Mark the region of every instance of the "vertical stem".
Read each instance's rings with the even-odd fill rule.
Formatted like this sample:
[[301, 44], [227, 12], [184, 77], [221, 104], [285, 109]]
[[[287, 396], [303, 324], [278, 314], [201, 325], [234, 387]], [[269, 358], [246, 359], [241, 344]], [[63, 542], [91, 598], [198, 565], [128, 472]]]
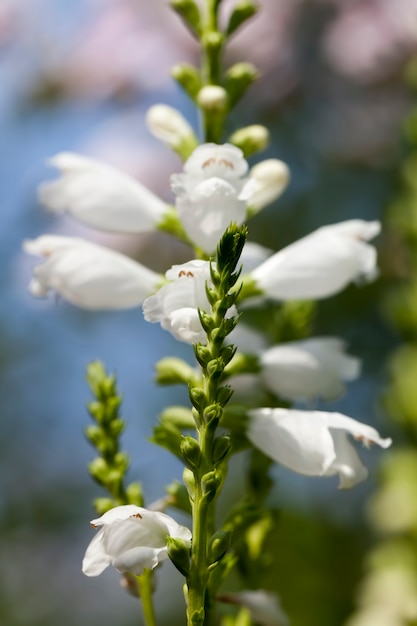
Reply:
[[143, 615], [146, 626], [157, 626], [156, 618], [154, 608], [153, 601], [152, 578], [152, 573], [150, 569], [145, 569], [143, 574], [136, 577], [140, 597], [142, 604]]

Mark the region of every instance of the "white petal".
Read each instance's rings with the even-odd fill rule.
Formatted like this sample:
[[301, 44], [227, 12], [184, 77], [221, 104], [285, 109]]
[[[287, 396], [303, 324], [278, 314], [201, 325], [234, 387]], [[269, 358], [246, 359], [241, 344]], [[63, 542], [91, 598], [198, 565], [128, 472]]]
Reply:
[[167, 548], [155, 549], [142, 546], [140, 547], [133, 548], [123, 553], [115, 559], [112, 564], [119, 572], [129, 572], [136, 575], [142, 575], [145, 569], [153, 569], [163, 560], [167, 558]]
[[168, 208], [166, 204], [144, 186], [126, 174], [104, 163], [73, 153], [59, 153], [51, 159], [50, 163], [61, 171], [61, 177], [54, 181], [42, 184], [39, 189], [39, 200], [50, 210], [57, 213], [68, 212], [81, 221], [91, 226], [107, 231], [111, 231], [132, 233], [153, 230], [162, 219]]
[[179, 111], [169, 106], [162, 104], [158, 104], [151, 107], [148, 111], [146, 117], [147, 126], [153, 135], [173, 148], [179, 146], [182, 142], [191, 140], [195, 137], [193, 130], [189, 124]]
[[265, 386], [275, 394], [290, 400], [304, 400], [308, 401], [320, 397], [327, 399], [335, 398], [343, 392], [345, 388], [343, 382], [352, 380], [358, 377], [360, 372], [360, 361], [344, 353], [344, 342], [336, 338], [317, 338], [280, 344], [269, 349], [261, 354], [260, 361], [262, 367], [261, 378]]
[[91, 520], [90, 524], [94, 527], [110, 524], [117, 521], [125, 520], [137, 515], [142, 515], [148, 511], [141, 507], [134, 505], [123, 505], [114, 507], [105, 513], [99, 518]]
[[332, 432], [336, 453], [336, 459], [326, 473], [328, 475], [338, 474], [340, 479], [339, 488], [343, 489], [350, 488], [367, 478], [369, 473], [367, 469], [361, 461], [357, 453], [345, 432], [339, 431]]
[[359, 219], [323, 227], [276, 253], [252, 272], [252, 276], [267, 296], [280, 300], [324, 298], [339, 292], [351, 282], [361, 279], [373, 280], [377, 273], [375, 248], [362, 240], [375, 235], [379, 226], [378, 222], [364, 222]]
[[232, 593], [228, 593], [221, 596], [220, 600], [246, 607], [251, 613], [252, 619], [263, 626], [289, 626], [289, 621], [280, 604], [279, 598], [274, 593], [263, 590], [247, 590], [242, 592]]
[[96, 576], [101, 574], [111, 563], [111, 559], [104, 549], [103, 540], [103, 529], [101, 529], [93, 538], [86, 550], [82, 565], [82, 570], [85, 575], [90, 576]]
[[196, 148], [185, 164], [184, 171], [189, 174], [200, 175], [203, 173], [206, 178], [217, 176], [224, 178], [238, 178], [245, 175], [248, 169], [248, 165], [243, 156], [243, 152], [238, 148], [230, 144], [226, 144], [220, 145], [212, 143], [207, 143]]
[[25, 242], [24, 247], [27, 252], [34, 254], [42, 254], [47, 257], [44, 262], [34, 267], [34, 278], [30, 287], [32, 294], [36, 296], [45, 296], [51, 288], [68, 301], [82, 308], [97, 310], [125, 309], [139, 306], [149, 294], [155, 290], [160, 282], [159, 275], [122, 254], [83, 240], [61, 237], [45, 236], [29, 242]]
[[290, 172], [288, 167], [284, 162], [277, 159], [269, 159], [263, 161], [252, 167], [249, 173], [250, 180], [255, 183], [252, 194], [249, 200], [250, 207], [257, 212], [278, 198], [287, 187], [290, 177]]

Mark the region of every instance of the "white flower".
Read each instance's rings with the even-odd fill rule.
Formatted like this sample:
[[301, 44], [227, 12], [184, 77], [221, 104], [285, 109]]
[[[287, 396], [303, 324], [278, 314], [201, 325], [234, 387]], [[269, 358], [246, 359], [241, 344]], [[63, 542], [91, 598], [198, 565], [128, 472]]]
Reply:
[[247, 172], [248, 166], [241, 150], [229, 144], [220, 145], [210, 143], [199, 146], [192, 154], [185, 164], [184, 173], [173, 175], [171, 179], [173, 190], [177, 197], [176, 202], [178, 213], [188, 237], [205, 252], [210, 254], [214, 251], [219, 240], [231, 222], [241, 223], [245, 220], [247, 208], [247, 201], [250, 196], [254, 182], [243, 178]]
[[128, 175], [108, 165], [75, 153], [64, 152], [56, 155], [50, 160], [51, 165], [59, 169], [62, 176], [54, 181], [42, 184], [39, 189], [39, 199], [47, 208], [56, 213], [67, 212], [84, 223], [102, 230], [126, 233], [136, 233], [154, 230], [163, 219], [169, 206], [145, 187]]
[[192, 151], [197, 145], [197, 141], [193, 129], [179, 111], [169, 106], [162, 104], [158, 104], [153, 106], [148, 110], [146, 118], [147, 125], [151, 133], [156, 137], [167, 144], [174, 149], [180, 151], [184, 147], [190, 147]]
[[249, 411], [249, 421], [247, 435], [252, 444], [278, 463], [300, 474], [311, 476], [330, 476], [338, 474], [340, 481], [339, 488], [349, 488], [368, 477], [368, 471], [362, 463], [348, 437], [348, 433], [367, 446], [374, 442], [384, 449], [392, 444], [391, 438], [382, 439], [374, 428], [359, 422], [342, 414], [318, 411], [305, 411], [277, 408], [262, 408]]
[[250, 207], [252, 211], [257, 212], [278, 198], [285, 191], [290, 179], [290, 172], [288, 167], [283, 161], [276, 159], [267, 159], [259, 163], [252, 167], [249, 173], [250, 179], [256, 182], [253, 192], [250, 198]]
[[224, 594], [219, 598], [221, 601], [239, 605], [247, 608], [250, 612], [252, 619], [263, 626], [289, 626], [289, 621], [280, 604], [279, 597], [274, 593], [263, 590], [246, 590], [241, 592], [229, 593]]
[[350, 220], [321, 228], [276, 253], [255, 269], [251, 275], [257, 285], [268, 297], [279, 300], [306, 299], [316, 299], [328, 297], [339, 292], [351, 282], [360, 279], [373, 280], [376, 276], [376, 249], [365, 242], [376, 236], [380, 230], [379, 221]]
[[45, 297], [49, 290], [54, 290], [65, 299], [82, 308], [97, 310], [127, 309], [138, 306], [161, 284], [161, 276], [122, 254], [81, 239], [52, 235], [45, 235], [33, 240], [24, 242], [24, 250], [30, 254], [46, 258], [44, 262], [34, 267], [33, 271], [34, 277], [28, 289], [35, 297]]
[[343, 392], [345, 388], [343, 381], [350, 381], [356, 379], [360, 373], [360, 360], [345, 353], [345, 343], [340, 339], [333, 337], [318, 337], [305, 340], [285, 343], [275, 346], [260, 354], [261, 369], [260, 376], [263, 383], [270, 391], [288, 400], [303, 400], [308, 401], [320, 397], [327, 399], [335, 398]]
[[[166, 277], [170, 282], [164, 285], [153, 295], [147, 298], [143, 304], [143, 308], [145, 319], [150, 322], [160, 322], [163, 329], [170, 331], [178, 340], [190, 343], [206, 343], [206, 334], [201, 325], [198, 313], [198, 309], [209, 312], [210, 308], [206, 293], [206, 282], [210, 283], [210, 262], [199, 260], [193, 260], [181, 265], [175, 265], [166, 272]], [[231, 307], [228, 312], [228, 317], [236, 314], [236, 307]]]
[[168, 559], [167, 544], [167, 537], [181, 539], [190, 544], [191, 534], [188, 528], [180, 525], [172, 518], [164, 513], [152, 511], [133, 505], [117, 506], [91, 522], [94, 527], [101, 527], [90, 543], [83, 558], [82, 571], [88, 576], [96, 576], [100, 574], [110, 565], [114, 566], [119, 572], [129, 572], [136, 575], [142, 574], [145, 569], [153, 569], [162, 561]]

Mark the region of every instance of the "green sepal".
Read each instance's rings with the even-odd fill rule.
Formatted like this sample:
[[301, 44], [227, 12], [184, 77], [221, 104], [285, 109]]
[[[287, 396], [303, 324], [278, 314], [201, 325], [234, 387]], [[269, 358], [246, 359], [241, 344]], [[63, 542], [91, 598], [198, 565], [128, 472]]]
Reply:
[[243, 0], [235, 6], [230, 17], [228, 25], [226, 31], [228, 37], [232, 34], [246, 21], [256, 14], [259, 8], [260, 7], [250, 0]]
[[176, 11], [193, 34], [199, 38], [201, 34], [201, 18], [199, 8], [193, 0], [170, 0], [171, 7]]
[[189, 407], [181, 406], [169, 406], [160, 414], [159, 419], [161, 423], [171, 425], [180, 430], [190, 430], [195, 428], [195, 422], [192, 411]]
[[233, 65], [227, 72], [225, 78], [225, 88], [228, 94], [229, 104], [230, 109], [236, 105], [244, 95], [250, 86], [259, 78], [259, 74], [255, 66], [250, 63], [243, 62]]
[[190, 547], [184, 540], [177, 538], [172, 537], [168, 536], [167, 539], [168, 556], [180, 573], [187, 577], [189, 573], [190, 565]]
[[182, 456], [180, 447], [182, 435], [179, 430], [170, 424], [165, 423], [154, 426], [153, 433], [150, 441], [168, 450], [173, 454], [182, 460]]
[[208, 347], [200, 343], [198, 344], [194, 344], [194, 347], [193, 345], [195, 355], [198, 362], [203, 368], [205, 368], [207, 364], [212, 358], [212, 356], [211, 352]]
[[200, 387], [196, 387], [189, 385], [189, 396], [192, 404], [198, 412], [202, 411], [204, 409], [206, 402], [206, 396], [204, 390]]
[[175, 208], [167, 204], [166, 210], [163, 215], [160, 222], [156, 226], [157, 230], [167, 233], [174, 236], [180, 240], [188, 244], [188, 245], [192, 245], [184, 229], [181, 221]]
[[246, 159], [251, 156], [266, 149], [270, 141], [270, 137], [268, 129], [261, 125], [252, 125], [240, 129], [233, 133], [228, 142], [241, 149]]
[[219, 530], [210, 538], [208, 550], [209, 560], [210, 565], [214, 564], [221, 560], [225, 555], [229, 549], [231, 544], [232, 534], [230, 531]]
[[226, 457], [229, 454], [231, 446], [231, 438], [227, 435], [222, 435], [215, 439], [213, 445], [213, 449], [212, 456], [214, 465], [219, 465]]
[[144, 500], [143, 491], [141, 483], [137, 482], [131, 482], [126, 489], [126, 495], [127, 503], [142, 507], [144, 506]]
[[172, 357], [167, 357], [162, 359], [155, 365], [156, 375], [156, 383], [163, 385], [188, 384], [196, 382], [196, 372], [191, 366], [180, 358]]
[[191, 507], [189, 495], [187, 489], [184, 484], [178, 481], [174, 481], [174, 482], [166, 487], [165, 490], [168, 495], [168, 502], [169, 506], [177, 508], [179, 510], [189, 514], [192, 512]]
[[184, 63], [176, 64], [171, 70], [171, 75], [185, 91], [191, 99], [195, 101], [202, 85], [200, 75], [198, 69], [191, 65]]
[[200, 447], [196, 439], [194, 439], [191, 435], [182, 436], [180, 447], [182, 458], [185, 463], [191, 470], [195, 471], [200, 466], [201, 460], [201, 452]]

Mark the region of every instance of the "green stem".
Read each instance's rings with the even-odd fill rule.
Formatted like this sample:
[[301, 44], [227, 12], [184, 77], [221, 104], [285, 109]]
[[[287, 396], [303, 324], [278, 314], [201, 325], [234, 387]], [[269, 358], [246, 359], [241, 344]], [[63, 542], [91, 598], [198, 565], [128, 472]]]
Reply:
[[142, 604], [143, 615], [146, 626], [157, 626], [156, 618], [154, 609], [153, 600], [152, 577], [152, 573], [150, 569], [145, 569], [143, 574], [136, 577], [140, 597]]

